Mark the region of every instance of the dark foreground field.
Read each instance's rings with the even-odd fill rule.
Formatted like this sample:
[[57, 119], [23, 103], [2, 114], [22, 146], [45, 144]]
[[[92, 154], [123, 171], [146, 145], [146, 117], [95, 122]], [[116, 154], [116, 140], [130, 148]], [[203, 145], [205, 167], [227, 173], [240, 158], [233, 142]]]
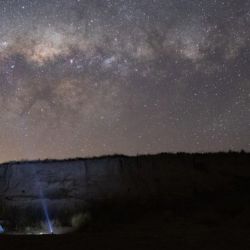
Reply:
[[109, 249], [157, 249], [197, 249], [201, 250], [209, 249], [213, 250], [220, 249], [250, 249], [250, 205], [248, 196], [232, 196], [228, 194], [213, 200], [201, 198], [191, 204], [187, 201], [176, 208], [158, 208], [146, 209], [142, 212], [127, 212], [116, 213], [114, 217], [111, 213], [103, 214], [103, 219], [98, 219], [99, 221], [91, 224], [81, 232], [65, 235], [29, 236], [8, 236], [4, 235], [0, 236], [0, 243], [1, 249], [47, 249], [65, 249], [69, 250], [78, 249], [102, 249], [100, 250]]

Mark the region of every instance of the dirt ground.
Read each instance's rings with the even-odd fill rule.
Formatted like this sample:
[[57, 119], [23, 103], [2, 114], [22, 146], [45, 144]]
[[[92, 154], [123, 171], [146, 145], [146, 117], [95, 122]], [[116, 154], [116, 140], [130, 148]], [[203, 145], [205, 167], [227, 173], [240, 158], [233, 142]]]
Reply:
[[16, 249], [21, 250], [38, 249], [45, 249], [72, 250], [77, 249], [92, 250], [99, 249], [103, 250], [134, 249], [184, 249], [200, 250], [239, 249], [250, 249], [250, 206], [245, 202], [240, 204], [236, 199], [234, 203], [231, 199], [230, 202], [220, 200], [215, 203], [201, 207], [191, 208], [183, 207], [179, 210], [173, 209], [167, 209], [147, 211], [128, 220], [126, 219], [111, 223], [103, 222], [93, 226], [81, 232], [65, 235], [23, 236], [14, 236], [0, 235], [0, 245], [1, 249]]

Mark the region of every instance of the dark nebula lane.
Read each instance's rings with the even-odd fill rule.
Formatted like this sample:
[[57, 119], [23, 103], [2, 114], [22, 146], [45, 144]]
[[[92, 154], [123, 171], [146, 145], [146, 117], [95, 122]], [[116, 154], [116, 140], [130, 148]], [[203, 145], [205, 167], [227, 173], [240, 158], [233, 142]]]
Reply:
[[126, 0], [5, 0], [0, 3], [0, 161], [45, 158], [61, 158], [119, 153], [127, 154], [186, 151], [250, 150], [250, 4], [249, 0], [210, 0]]

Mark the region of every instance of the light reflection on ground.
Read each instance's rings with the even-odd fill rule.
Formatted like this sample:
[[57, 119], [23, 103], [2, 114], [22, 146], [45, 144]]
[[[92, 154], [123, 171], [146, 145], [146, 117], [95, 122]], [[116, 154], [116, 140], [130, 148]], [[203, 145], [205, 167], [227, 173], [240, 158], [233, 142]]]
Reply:
[[74, 231], [74, 228], [72, 227], [60, 227], [56, 228], [53, 228], [53, 232], [44, 231], [40, 229], [31, 229], [28, 231], [6, 231], [5, 234], [12, 235], [54, 235], [65, 234], [70, 233]]

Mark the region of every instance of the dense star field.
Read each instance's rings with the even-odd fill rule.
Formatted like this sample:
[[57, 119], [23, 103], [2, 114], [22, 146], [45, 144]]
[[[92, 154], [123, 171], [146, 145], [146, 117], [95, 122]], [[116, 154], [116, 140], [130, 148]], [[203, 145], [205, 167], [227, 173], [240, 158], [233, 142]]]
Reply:
[[119, 153], [127, 154], [152, 153], [163, 151], [209, 151], [250, 149], [250, 0], [244, 0], [189, 0], [32, 0], [5, 0], [0, 3], [0, 161], [43, 158], [61, 158]]

